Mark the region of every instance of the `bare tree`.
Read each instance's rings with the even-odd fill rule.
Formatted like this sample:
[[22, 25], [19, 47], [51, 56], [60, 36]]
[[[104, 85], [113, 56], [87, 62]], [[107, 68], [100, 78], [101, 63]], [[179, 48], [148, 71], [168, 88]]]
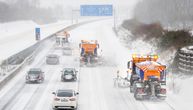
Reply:
[[191, 25], [193, 21], [193, 1], [191, 0], [142, 0], [142, 1], [138, 3], [135, 9], [135, 18], [136, 18], [141, 21], [147, 23], [156, 22], [160, 22], [162, 25], [167, 26], [171, 26], [175, 28], [189, 28]]

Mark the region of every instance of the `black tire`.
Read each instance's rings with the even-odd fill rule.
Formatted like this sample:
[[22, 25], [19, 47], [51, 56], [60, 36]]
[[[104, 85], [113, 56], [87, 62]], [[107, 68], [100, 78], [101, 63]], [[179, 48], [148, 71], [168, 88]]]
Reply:
[[130, 93], [133, 93], [133, 89], [134, 88], [130, 87]]
[[143, 100], [145, 98], [143, 97], [139, 98], [138, 96], [137, 98], [137, 91], [135, 90], [134, 94], [134, 98], [137, 100]]
[[57, 107], [52, 107], [53, 110], [57, 110]]
[[42, 79], [41, 82], [42, 84], [44, 81], [44, 79]]
[[77, 78], [74, 78], [75, 83], [77, 80]]
[[141, 99], [137, 97], [137, 93], [135, 91], [134, 96], [134, 97], [136, 100], [140, 100]]
[[165, 100], [167, 98], [165, 97], [157, 97], [161, 100]]

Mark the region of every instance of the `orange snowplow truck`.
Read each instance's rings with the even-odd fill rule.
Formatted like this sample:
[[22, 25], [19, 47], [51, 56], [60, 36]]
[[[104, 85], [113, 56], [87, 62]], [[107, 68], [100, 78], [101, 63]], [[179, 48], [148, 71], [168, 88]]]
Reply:
[[89, 40], [91, 41], [85, 40], [81, 40], [81, 44], [80, 42], [79, 46], [81, 50], [80, 49], [81, 53], [81, 60], [80, 58], [81, 62], [82, 63], [87, 64], [96, 63], [98, 58], [96, 57], [98, 57], [97, 50], [99, 48], [99, 44], [98, 44], [97, 40]]
[[68, 40], [70, 36], [70, 34], [66, 31], [62, 31], [64, 32], [57, 33], [58, 38], [61, 38], [62, 42], [65, 43], [69, 42], [69, 40]]
[[132, 54], [132, 61], [129, 61], [128, 64], [128, 69], [132, 70], [131, 71], [130, 84], [130, 92], [134, 92], [134, 97], [137, 99], [152, 98], [156, 98], [165, 99], [166, 95], [166, 74], [165, 69], [166, 71], [166, 66], [161, 64], [157, 62], [158, 56], [156, 55], [138, 55], [134, 54], [133, 56]]

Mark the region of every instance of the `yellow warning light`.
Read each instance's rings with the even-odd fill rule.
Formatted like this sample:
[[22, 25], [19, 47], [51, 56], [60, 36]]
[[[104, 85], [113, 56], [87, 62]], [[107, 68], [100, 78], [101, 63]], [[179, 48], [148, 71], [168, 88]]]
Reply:
[[154, 55], [154, 58], [157, 59], [158, 59], [158, 55]]
[[134, 54], [132, 56], [133, 58], [137, 58], [135, 57], [138, 55]]

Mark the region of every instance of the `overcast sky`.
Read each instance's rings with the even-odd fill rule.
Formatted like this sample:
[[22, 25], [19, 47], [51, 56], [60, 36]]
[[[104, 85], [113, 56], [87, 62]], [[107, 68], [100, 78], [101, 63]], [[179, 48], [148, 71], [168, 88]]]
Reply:
[[[32, 1], [40, 1], [40, 5], [44, 7], [50, 7], [54, 6], [58, 4], [65, 6], [79, 7], [81, 3], [82, 4], [116, 4], [117, 7], [127, 6], [128, 7], [132, 6], [139, 0], [29, 0]], [[18, 1], [16, 0], [0, 0], [1, 1], [7, 2], [12, 3], [10, 2]]]
[[139, 1], [137, 0], [41, 0], [41, 5], [43, 6], [47, 6], [45, 7], [50, 6], [51, 6], [55, 4], [60, 4], [67, 5], [75, 7], [79, 7], [80, 4], [114, 4], [114, 3], [118, 6], [131, 6], [137, 2], [135, 1]]
[[64, 7], [76, 9], [79, 9], [80, 5], [83, 4], [115, 4], [112, 6], [116, 8], [117, 16], [120, 18], [117, 18], [121, 20], [123, 19], [131, 17], [133, 14], [133, 9], [138, 0], [40, 0], [41, 2], [41, 6], [46, 7], [48, 7], [53, 6], [57, 4], [64, 5]]
[[[79, 9], [81, 4], [93, 4], [91, 5], [98, 4], [113, 4], [113, 7], [115, 7], [117, 14], [120, 18], [125, 19], [123, 18], [128, 18], [133, 13], [132, 9], [133, 9], [138, 0], [28, 0], [33, 2], [40, 1], [40, 4], [38, 4], [42, 7], [53, 7], [58, 5], [62, 5], [63, 6], [65, 10], [70, 10], [75, 9], [73, 10]], [[22, 0], [0, 0], [1, 1], [2, 1], [10, 3], [14, 3], [14, 1], [24, 1]]]

